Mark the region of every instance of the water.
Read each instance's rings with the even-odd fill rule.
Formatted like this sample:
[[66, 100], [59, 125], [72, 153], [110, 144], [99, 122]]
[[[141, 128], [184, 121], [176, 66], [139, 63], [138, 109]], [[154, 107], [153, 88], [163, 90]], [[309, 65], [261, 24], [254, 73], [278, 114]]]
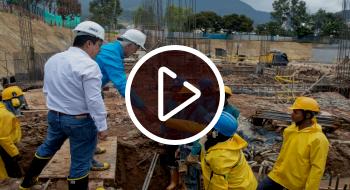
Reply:
[[331, 64], [336, 62], [338, 49], [338, 45], [337, 44], [335, 45], [327, 45], [317, 46], [313, 47], [311, 61], [316, 62], [328, 64]]

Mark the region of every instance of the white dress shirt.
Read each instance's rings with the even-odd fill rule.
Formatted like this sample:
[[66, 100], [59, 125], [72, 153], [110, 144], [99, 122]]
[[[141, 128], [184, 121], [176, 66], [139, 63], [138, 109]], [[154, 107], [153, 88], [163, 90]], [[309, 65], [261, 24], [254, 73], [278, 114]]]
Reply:
[[44, 78], [44, 85], [43, 90], [46, 97], [46, 101], [48, 109], [70, 115], [90, 114], [94, 121], [99, 132], [107, 129], [107, 125], [106, 118], [107, 114], [101, 93], [102, 75], [98, 65], [86, 52], [79, 48], [75, 47], [70, 47], [68, 50], [54, 55], [45, 63]]

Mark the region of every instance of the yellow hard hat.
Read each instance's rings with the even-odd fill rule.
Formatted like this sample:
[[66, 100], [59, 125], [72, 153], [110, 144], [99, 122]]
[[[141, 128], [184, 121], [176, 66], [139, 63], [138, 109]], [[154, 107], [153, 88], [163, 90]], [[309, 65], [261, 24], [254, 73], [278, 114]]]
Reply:
[[304, 110], [316, 112], [320, 112], [320, 108], [319, 105], [315, 99], [307, 97], [299, 97], [295, 100], [294, 104], [288, 109], [295, 110]]
[[16, 86], [12, 86], [5, 88], [2, 93], [2, 99], [5, 100], [9, 100], [16, 97], [24, 95], [23, 94], [23, 92], [20, 87]]
[[228, 86], [225, 86], [224, 88], [225, 90], [225, 94], [227, 94], [231, 96], [233, 95], [232, 89]]

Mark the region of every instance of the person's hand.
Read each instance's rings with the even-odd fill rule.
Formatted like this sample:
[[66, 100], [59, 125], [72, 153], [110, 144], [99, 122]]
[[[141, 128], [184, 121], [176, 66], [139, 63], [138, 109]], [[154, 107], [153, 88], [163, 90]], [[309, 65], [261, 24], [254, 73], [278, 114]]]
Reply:
[[108, 131], [106, 130], [98, 132], [98, 138], [99, 140], [103, 140], [103, 141], [107, 140], [108, 135]]

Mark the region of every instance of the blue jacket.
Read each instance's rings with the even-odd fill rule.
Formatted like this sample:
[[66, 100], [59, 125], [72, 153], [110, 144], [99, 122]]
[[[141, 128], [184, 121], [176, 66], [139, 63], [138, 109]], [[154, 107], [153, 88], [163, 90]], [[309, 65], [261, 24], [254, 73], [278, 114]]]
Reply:
[[[124, 63], [124, 51], [122, 46], [119, 41], [115, 41], [110, 43], [103, 45], [99, 53], [96, 57], [96, 61], [100, 68], [102, 75], [103, 75], [102, 80], [102, 87], [106, 85], [110, 80], [114, 85], [116, 89], [117, 89], [121, 96], [125, 97], [125, 92], [127, 80]], [[131, 100], [132, 104], [139, 108], [144, 108], [144, 103], [136, 96], [135, 92], [131, 91]]]

